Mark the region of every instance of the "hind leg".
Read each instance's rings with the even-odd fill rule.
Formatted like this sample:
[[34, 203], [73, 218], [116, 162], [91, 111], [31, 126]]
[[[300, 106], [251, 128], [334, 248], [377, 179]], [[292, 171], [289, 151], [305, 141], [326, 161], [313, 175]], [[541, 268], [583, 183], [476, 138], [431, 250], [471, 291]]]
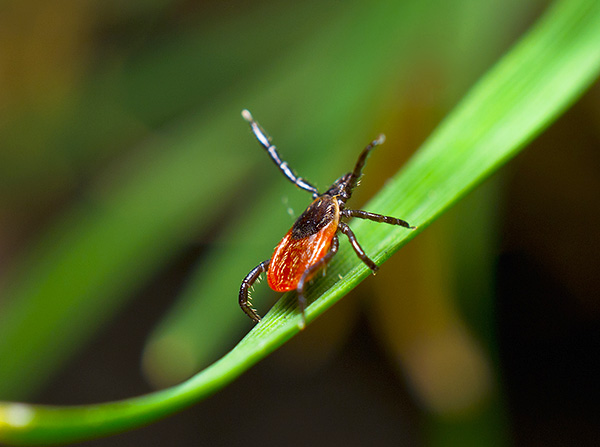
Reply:
[[243, 280], [240, 288], [239, 297], [239, 304], [241, 308], [251, 319], [257, 323], [260, 322], [261, 318], [256, 311], [251, 305], [249, 301], [249, 290], [259, 277], [263, 273], [267, 271], [270, 261], [270, 259], [261, 263], [250, 272]]

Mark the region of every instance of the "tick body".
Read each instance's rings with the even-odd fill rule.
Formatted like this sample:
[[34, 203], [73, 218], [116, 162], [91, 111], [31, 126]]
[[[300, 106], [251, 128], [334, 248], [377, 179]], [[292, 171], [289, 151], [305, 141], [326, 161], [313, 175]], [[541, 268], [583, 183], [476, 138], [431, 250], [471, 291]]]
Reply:
[[326, 256], [330, 249], [339, 224], [339, 206], [335, 198], [328, 196], [323, 196], [314, 200], [304, 213], [300, 216], [276, 248], [271, 259], [267, 274], [268, 284], [275, 291], [284, 292], [296, 289], [305, 271]]
[[352, 173], [348, 173], [342, 176], [322, 195], [315, 187], [292, 171], [286, 162], [282, 161], [275, 147], [268, 136], [248, 111], [244, 110], [241, 114], [249, 124], [255, 136], [274, 162], [288, 179], [298, 187], [311, 193], [313, 197], [313, 201], [299, 218], [277, 246], [271, 258], [261, 263], [250, 272], [242, 282], [239, 295], [239, 304], [243, 311], [256, 322], [260, 322], [260, 316], [251, 306], [249, 300], [249, 290], [262, 273], [266, 272], [269, 286], [276, 292], [297, 291], [298, 303], [302, 318], [301, 327], [305, 325], [306, 300], [304, 294], [304, 289], [307, 282], [330, 261], [337, 252], [339, 243], [337, 234], [341, 232], [347, 236], [358, 257], [375, 273], [378, 267], [365, 253], [350, 228], [342, 219], [354, 217], [415, 229], [404, 220], [363, 211], [347, 209], [346, 205], [362, 174], [362, 169], [371, 150], [385, 140], [383, 135], [366, 146], [360, 155]]

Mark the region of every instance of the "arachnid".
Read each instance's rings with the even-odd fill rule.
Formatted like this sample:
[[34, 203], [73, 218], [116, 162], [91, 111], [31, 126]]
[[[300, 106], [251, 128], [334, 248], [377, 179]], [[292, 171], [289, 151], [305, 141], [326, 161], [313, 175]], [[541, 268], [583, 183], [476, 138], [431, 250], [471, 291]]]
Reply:
[[346, 209], [346, 204], [359, 180], [368, 155], [374, 147], [384, 142], [384, 134], [368, 144], [360, 155], [352, 173], [345, 174], [336, 180], [326, 192], [321, 195], [315, 187], [292, 171], [286, 162], [282, 161], [275, 147], [266, 133], [254, 119], [248, 110], [242, 110], [242, 116], [250, 125], [255, 136], [284, 175], [298, 187], [312, 194], [313, 201], [297, 220], [275, 249], [271, 258], [259, 264], [243, 280], [239, 294], [239, 304], [243, 311], [255, 322], [260, 322], [260, 316], [249, 304], [249, 289], [263, 272], [267, 272], [268, 285], [275, 291], [282, 292], [296, 289], [299, 308], [302, 316], [301, 327], [305, 325], [306, 299], [304, 295], [304, 288], [308, 281], [331, 260], [338, 250], [339, 243], [337, 233], [341, 232], [347, 236], [356, 254], [375, 274], [379, 267], [366, 255], [349, 226], [341, 219], [355, 217], [414, 229], [406, 221], [361, 210]]

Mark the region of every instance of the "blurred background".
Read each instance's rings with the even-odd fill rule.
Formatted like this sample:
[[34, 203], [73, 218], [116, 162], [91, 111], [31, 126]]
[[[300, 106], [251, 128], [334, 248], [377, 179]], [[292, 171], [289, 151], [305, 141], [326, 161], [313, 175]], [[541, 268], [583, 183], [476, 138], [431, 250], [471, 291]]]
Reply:
[[[180, 382], [228, 352], [253, 325], [237, 306], [238, 285], [250, 269], [265, 259], [310, 199], [285, 181], [256, 143], [239, 111], [250, 108], [295, 170], [322, 189], [351, 168], [359, 151], [381, 131], [388, 139], [370, 160], [352, 205], [359, 208], [396, 172], [480, 76], [529, 28], [548, 6], [548, 1], [330, 1], [279, 2], [275, 1], [105, 0], [8, 1], [0, 4], [0, 399], [52, 404], [83, 404], [126, 398]], [[221, 392], [178, 415], [137, 431], [83, 444], [91, 446], [233, 445], [526, 446], [597, 445], [599, 435], [598, 388], [600, 260], [600, 85], [595, 85], [519, 156], [473, 192], [386, 263], [380, 271], [294, 339]], [[252, 296], [262, 315], [278, 297], [261, 284]]]

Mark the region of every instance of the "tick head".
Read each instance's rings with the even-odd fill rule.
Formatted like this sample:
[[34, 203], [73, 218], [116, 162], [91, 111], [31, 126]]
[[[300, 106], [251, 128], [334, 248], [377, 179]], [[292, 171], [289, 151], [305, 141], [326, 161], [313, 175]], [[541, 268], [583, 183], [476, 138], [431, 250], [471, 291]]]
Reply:
[[351, 195], [350, 182], [352, 177], [352, 173], [347, 173], [336, 180], [325, 193], [324, 195], [328, 195], [333, 197], [337, 196], [339, 201], [344, 202], [344, 203], [349, 199]]

